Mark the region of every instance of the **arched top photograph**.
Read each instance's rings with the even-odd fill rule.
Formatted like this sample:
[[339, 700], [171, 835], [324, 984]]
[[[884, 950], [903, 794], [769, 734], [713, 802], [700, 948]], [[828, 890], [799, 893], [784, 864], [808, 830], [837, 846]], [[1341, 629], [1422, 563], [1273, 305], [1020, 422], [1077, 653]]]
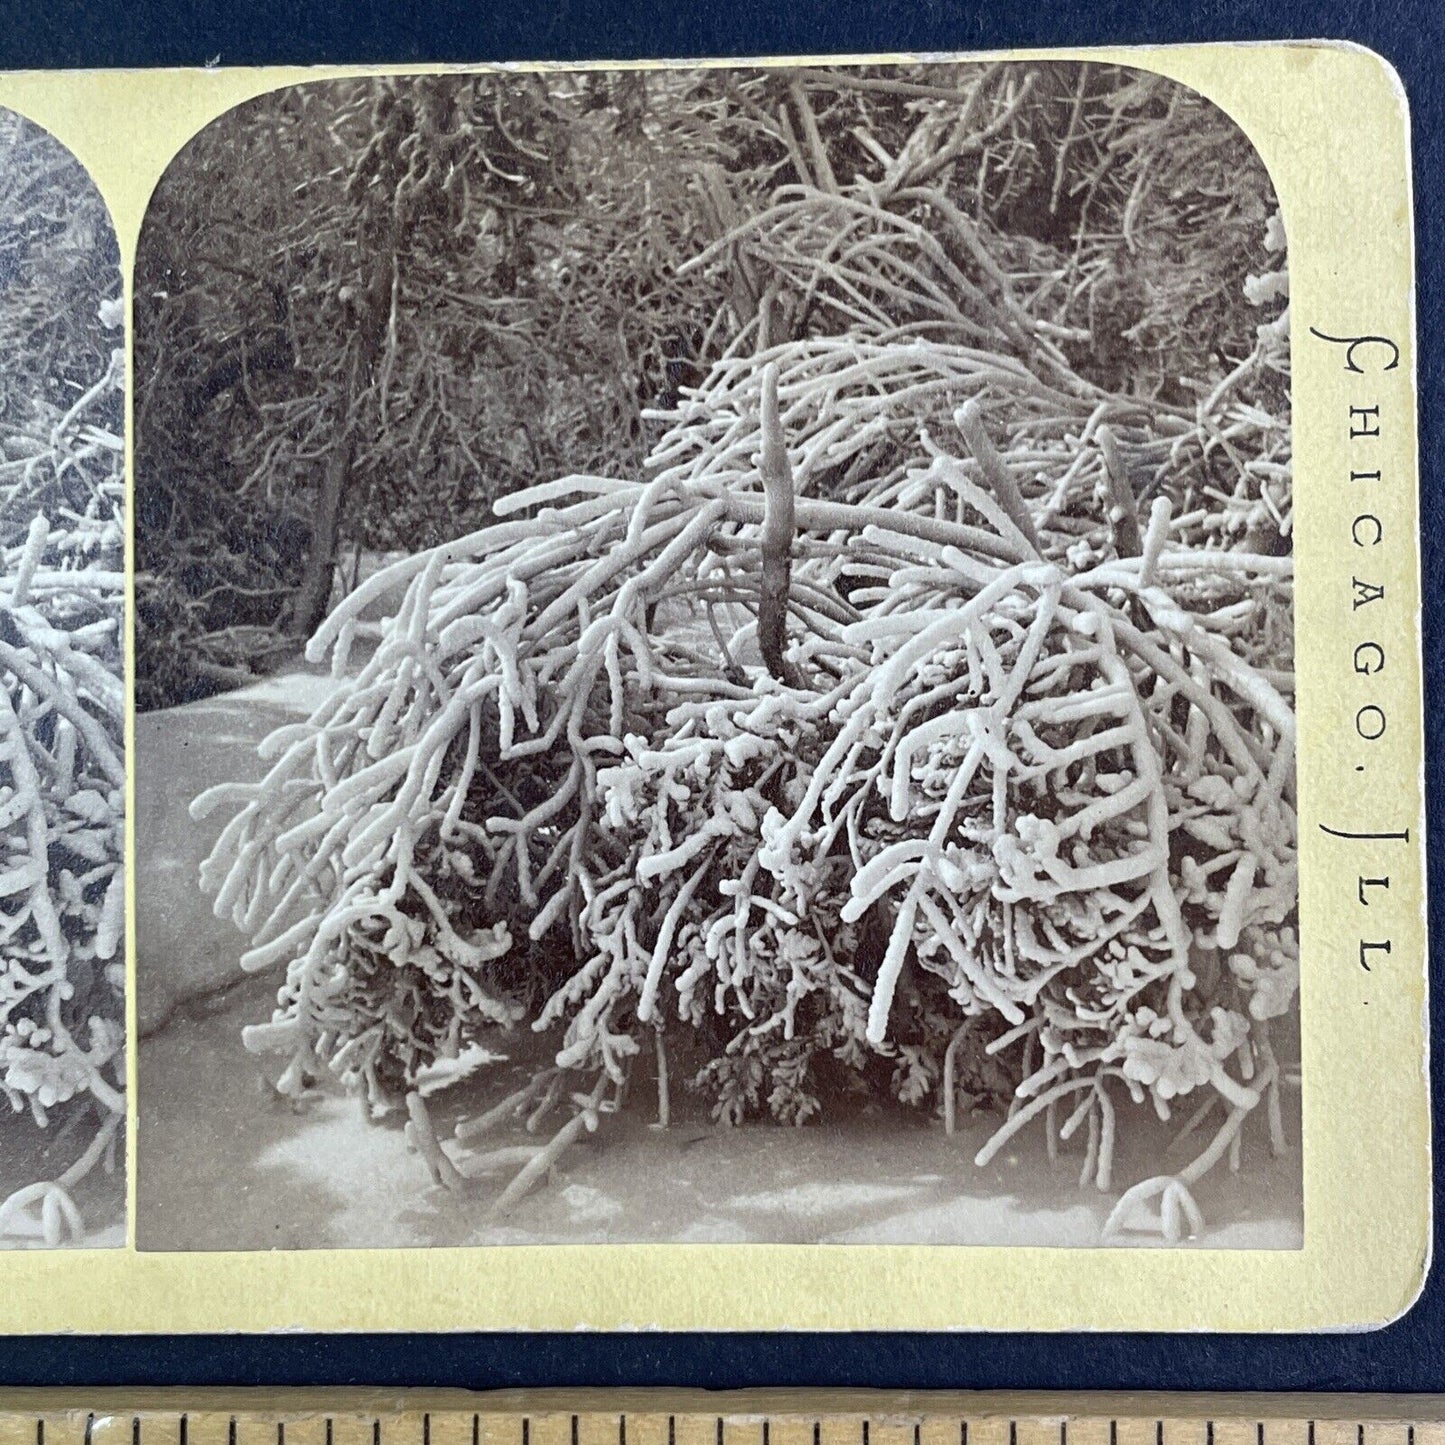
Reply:
[[1285, 225], [1270, 176], [1242, 130], [1201, 94], [1160, 75], [1093, 60], [978, 63], [632, 69], [324, 80], [272, 91], [216, 119], [174, 159], [154, 192], [136, 257], [139, 1157], [139, 1247], [166, 1250], [662, 1242], [1154, 1246], [1294, 1251], [1303, 1244], [1289, 278]]

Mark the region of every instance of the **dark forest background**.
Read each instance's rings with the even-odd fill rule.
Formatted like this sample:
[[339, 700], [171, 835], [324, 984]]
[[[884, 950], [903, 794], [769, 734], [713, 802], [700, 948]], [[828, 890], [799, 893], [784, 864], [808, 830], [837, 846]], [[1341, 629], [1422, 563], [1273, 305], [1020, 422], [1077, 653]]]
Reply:
[[1047, 297], [1071, 366], [1108, 389], [1193, 404], [1202, 378], [1217, 377], [1252, 346], [1259, 315], [1245, 298], [1245, 277], [1269, 266], [1263, 238], [1274, 192], [1248, 140], [1209, 103], [1165, 80], [1109, 65], [1025, 64], [804, 70], [703, 69], [324, 82], [276, 91], [218, 119], [175, 160], [157, 190], [141, 238], [136, 273], [137, 697], [141, 709], [180, 703], [240, 684], [293, 655], [372, 551], [416, 550], [484, 524], [493, 498], [533, 481], [574, 472], [637, 476], [671, 409], [757, 309], [769, 280], [746, 262], [678, 269], [759, 211], [782, 185], [840, 186], [883, 170], [902, 145], [932, 139], [936, 181], [973, 221], [1012, 283]]

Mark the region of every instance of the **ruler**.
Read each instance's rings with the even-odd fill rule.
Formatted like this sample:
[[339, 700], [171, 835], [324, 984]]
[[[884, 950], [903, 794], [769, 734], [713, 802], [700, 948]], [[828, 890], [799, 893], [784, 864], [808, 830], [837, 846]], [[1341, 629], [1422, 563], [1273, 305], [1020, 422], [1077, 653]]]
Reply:
[[1445, 1445], [1445, 1395], [1198, 1395], [906, 1394], [836, 1391], [697, 1392], [630, 1391], [385, 1394], [363, 1391], [0, 1391], [0, 1445]]

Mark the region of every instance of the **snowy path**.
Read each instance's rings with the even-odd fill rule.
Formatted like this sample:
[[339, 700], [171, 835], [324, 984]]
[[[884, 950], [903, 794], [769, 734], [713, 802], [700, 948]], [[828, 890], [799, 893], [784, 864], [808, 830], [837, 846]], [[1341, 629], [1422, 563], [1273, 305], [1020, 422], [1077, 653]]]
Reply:
[[[255, 743], [272, 727], [317, 705], [331, 685], [327, 677], [298, 673], [221, 698], [137, 719], [139, 959], [141, 1019], [138, 1241], [150, 1249], [239, 1249], [665, 1241], [1095, 1245], [1113, 1197], [1077, 1189], [1078, 1155], [1048, 1163], [1039, 1131], [1029, 1131], [982, 1171], [971, 1160], [998, 1120], [980, 1117], [952, 1141], [937, 1126], [885, 1114], [836, 1127], [722, 1129], [684, 1116], [665, 1134], [650, 1129], [645, 1098], [564, 1157], [559, 1179], [527, 1200], [504, 1225], [484, 1225], [486, 1203], [500, 1183], [479, 1184], [477, 1195], [457, 1199], [431, 1186], [421, 1163], [404, 1145], [399, 1120], [369, 1126], [352, 1099], [323, 1095], [294, 1111], [269, 1088], [274, 1063], [245, 1054], [240, 1026], [267, 1016], [275, 978], [237, 979], [241, 940], [229, 924], [213, 918], [195, 872], [220, 823], [194, 824], [185, 808], [191, 798], [215, 781], [256, 775]], [[1254, 1135], [1239, 1178], [1220, 1170], [1196, 1191], [1212, 1230], [1199, 1243], [1209, 1247], [1296, 1248], [1303, 1233], [1297, 1200], [1299, 1153], [1274, 1162]], [[1117, 1178], [1137, 1179], [1141, 1168], [1121, 1149]]]

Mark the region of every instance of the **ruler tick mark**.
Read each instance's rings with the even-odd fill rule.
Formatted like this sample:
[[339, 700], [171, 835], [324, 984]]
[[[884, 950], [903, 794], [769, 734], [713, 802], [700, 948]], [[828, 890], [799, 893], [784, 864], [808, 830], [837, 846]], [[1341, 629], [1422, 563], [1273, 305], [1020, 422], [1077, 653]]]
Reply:
[[[271, 1409], [201, 1417], [201, 1438], [191, 1438], [188, 1408], [132, 1411], [128, 1445], [206, 1445], [208, 1419], [227, 1426], [214, 1445], [347, 1445], [323, 1402], [301, 1434], [287, 1431], [294, 1417], [280, 1417]], [[828, 1440], [823, 1439], [821, 1413], [810, 1420], [800, 1411], [785, 1417], [784, 1434], [774, 1438], [770, 1414], [724, 1414], [705, 1410], [697, 1414], [684, 1410], [688, 1429], [679, 1431], [677, 1413], [666, 1413], [667, 1435], [655, 1445], [697, 1445], [681, 1437], [713, 1420], [715, 1439], [705, 1445], [787, 1445], [787, 1430], [811, 1424], [810, 1436], [798, 1437], [808, 1445], [889, 1445], [882, 1435], [874, 1441], [871, 1420], [861, 1409], [831, 1416]], [[530, 1417], [518, 1412], [493, 1417], [487, 1442], [481, 1440], [479, 1411], [469, 1412], [471, 1431], [467, 1441], [463, 1427], [469, 1413], [447, 1408], [443, 1414], [419, 1408], [399, 1414], [371, 1414], [370, 1439], [360, 1436], [365, 1445], [447, 1445], [448, 1432], [456, 1432], [458, 1445], [548, 1445], [531, 1437]], [[1139, 1437], [1147, 1445], [1178, 1445], [1173, 1437], [1195, 1431], [1195, 1445], [1230, 1445], [1229, 1428], [1236, 1428], [1245, 1445], [1289, 1445], [1289, 1435], [1300, 1445], [1331, 1445], [1329, 1430], [1321, 1437], [1315, 1420], [1300, 1413], [1254, 1419], [1251, 1439], [1242, 1433], [1251, 1425], [1246, 1414], [1221, 1434], [1210, 1404], [1196, 1400], [1192, 1409], [1155, 1418], [1153, 1431]], [[999, 1445], [1086, 1445], [1085, 1435], [1098, 1434], [1100, 1445], [1138, 1445], [1133, 1434], [1148, 1430], [1148, 1415], [1125, 1417], [1126, 1431], [1119, 1431], [1119, 1419], [1083, 1411], [1079, 1430], [1072, 1429], [1075, 1405], [1063, 1405], [1040, 1415], [1010, 1416], [1005, 1408], [985, 1424]], [[77, 1410], [60, 1417], [57, 1431], [48, 1430], [49, 1405], [8, 1415], [0, 1407], [0, 1445], [5, 1425], [18, 1430], [11, 1445], [106, 1445], [107, 1433], [95, 1438], [97, 1420], [118, 1438], [126, 1417], [123, 1412]], [[913, 1423], [884, 1414], [885, 1436], [895, 1436], [906, 1445], [925, 1445], [921, 1422], [928, 1420], [932, 1445], [974, 1445], [970, 1419], [954, 1416], [958, 1430], [926, 1411], [910, 1411]], [[1383, 1431], [1366, 1407], [1355, 1414], [1354, 1445], [1429, 1445], [1431, 1424], [1397, 1415]], [[641, 1434], [630, 1428], [630, 1410], [614, 1406], [615, 1439], [607, 1441], [604, 1405], [589, 1417], [589, 1445], [648, 1445]], [[568, 1414], [564, 1408], [551, 1420], [570, 1419], [570, 1436], [553, 1445], [581, 1445], [580, 1412]], [[382, 1438], [388, 1419], [404, 1425], [396, 1440]], [[1350, 1423], [1347, 1416], [1326, 1421], [1337, 1433]], [[366, 1428], [361, 1419], [348, 1416], [348, 1429]], [[323, 1422], [323, 1440], [315, 1440], [315, 1420]], [[996, 1433], [999, 1420], [1007, 1420], [1006, 1438]], [[240, 1440], [240, 1418], [245, 1415], [247, 1440]], [[1048, 1419], [1054, 1420], [1055, 1439], [1048, 1442]], [[434, 1417], [443, 1424], [441, 1437], [433, 1430]], [[1097, 1428], [1108, 1420], [1107, 1441]], [[72, 1434], [76, 1423], [82, 1426], [81, 1441]], [[849, 1443], [846, 1433], [854, 1427], [860, 1432]], [[508, 1434], [521, 1420], [518, 1436]], [[981, 1435], [977, 1445], [989, 1445]]]

